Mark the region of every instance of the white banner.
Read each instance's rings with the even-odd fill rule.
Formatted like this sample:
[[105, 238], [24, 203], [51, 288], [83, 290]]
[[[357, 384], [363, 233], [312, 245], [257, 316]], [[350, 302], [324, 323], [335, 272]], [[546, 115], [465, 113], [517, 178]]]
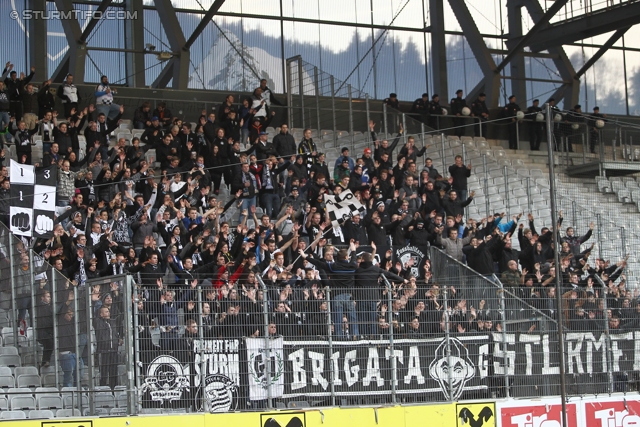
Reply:
[[[249, 397], [251, 401], [261, 400], [265, 400], [269, 397], [268, 388], [270, 384], [270, 396], [273, 398], [279, 398], [283, 396], [284, 392], [284, 379], [285, 363], [283, 355], [283, 337], [273, 339], [269, 340], [267, 350], [265, 338], [250, 338], [246, 339], [248, 367]], [[270, 379], [267, 376], [267, 371], [269, 374]]]

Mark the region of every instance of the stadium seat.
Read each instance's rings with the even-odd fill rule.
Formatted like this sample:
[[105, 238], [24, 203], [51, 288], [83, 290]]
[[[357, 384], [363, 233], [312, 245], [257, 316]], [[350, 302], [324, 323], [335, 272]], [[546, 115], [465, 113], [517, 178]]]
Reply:
[[21, 410], [10, 410], [8, 411], [4, 411], [0, 412], [0, 419], [6, 419], [4, 420], [15, 419], [27, 419], [27, 416], [25, 412]]
[[34, 366], [19, 366], [21, 367], [16, 367], [14, 371], [14, 375], [17, 377], [21, 375], [39, 375], [39, 373], [38, 369]]
[[115, 398], [111, 392], [97, 392], [94, 396], [94, 405], [98, 408], [111, 408], [115, 407]]
[[117, 396], [116, 397], [116, 406], [119, 407], [127, 407], [128, 398], [127, 397], [126, 392], [125, 394], [121, 394]]
[[307, 408], [311, 407], [311, 406], [308, 401], [290, 401], [287, 406], [291, 409], [294, 408]]
[[56, 411], [56, 416], [57, 418], [76, 417], [80, 417], [81, 413], [79, 409], [60, 409]]
[[0, 355], [19, 355], [18, 349], [16, 347], [12, 346], [6, 346], [4, 347], [0, 347]]
[[[43, 387], [55, 387], [57, 386], [56, 381], [56, 377], [55, 373], [45, 373], [41, 378], [41, 382]], [[60, 375], [60, 380], [62, 377], [62, 375]]]
[[54, 410], [61, 409], [64, 407], [62, 398], [60, 396], [50, 395], [38, 395], [37, 400], [37, 405], [38, 409], [47, 409]]
[[19, 367], [21, 366], [21, 361], [20, 356], [16, 355], [0, 355], [0, 366], [4, 366], [12, 368]]
[[124, 138], [127, 142], [127, 144], [129, 144], [132, 138], [132, 134], [129, 132], [122, 132], [122, 129], [121, 131], [117, 133], [117, 140], [121, 139], [119, 138]]
[[6, 389], [15, 387], [15, 380], [14, 376], [9, 373], [9, 375], [0, 374], [0, 389]]
[[628, 189], [619, 189], [617, 192], [618, 200], [619, 202], [624, 203], [632, 203], [631, 195]]
[[134, 127], [133, 126], [132, 120], [128, 119], [121, 119], [120, 121], [119, 128], [121, 129], [125, 129], [130, 130]]
[[32, 388], [41, 387], [41, 379], [39, 374], [33, 375], [35, 374], [22, 374], [16, 376], [16, 383], [17, 387], [22, 388]]
[[54, 418], [54, 413], [50, 410], [30, 410], [28, 414], [28, 418], [31, 419], [47, 419]]
[[117, 408], [111, 408], [109, 415], [114, 416], [122, 416], [127, 415], [127, 411], [126, 408], [119, 407]]
[[21, 395], [23, 396], [15, 396], [10, 400], [10, 404], [11, 410], [27, 410], [36, 409], [36, 404], [34, 396], [27, 396]]
[[8, 410], [8, 401], [6, 397], [2, 396], [0, 396], [0, 411], [4, 411]]
[[65, 408], [79, 407], [80, 402], [82, 407], [87, 407], [89, 403], [88, 397], [86, 393], [79, 394], [77, 387], [63, 387], [61, 390], [61, 395], [63, 399], [63, 403]]

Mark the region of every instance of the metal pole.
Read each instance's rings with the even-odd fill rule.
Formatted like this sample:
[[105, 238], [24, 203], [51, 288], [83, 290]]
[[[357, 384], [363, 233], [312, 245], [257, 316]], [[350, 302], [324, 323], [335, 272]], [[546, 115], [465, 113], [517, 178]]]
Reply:
[[299, 91], [301, 111], [301, 115], [302, 125], [303, 129], [306, 128], [305, 114], [304, 97], [304, 91], [303, 84], [304, 78], [302, 64], [302, 58], [299, 56], [297, 60], [298, 64], [298, 71], [299, 87]]
[[[327, 301], [327, 313], [326, 317], [327, 329], [327, 333], [329, 344], [330, 349], [329, 354], [332, 355], [333, 353], [333, 336], [331, 320], [331, 297], [330, 295], [331, 291], [329, 286], [325, 286], [325, 293]], [[331, 395], [331, 399], [332, 407], [336, 405], [335, 385], [335, 381], [338, 376], [335, 371], [335, 367], [333, 361], [329, 364], [331, 365], [331, 377], [332, 379], [330, 385]]]
[[[95, 390], [94, 377], [93, 355], [88, 356], [88, 390]], [[87, 344], [91, 350], [93, 345], [91, 330], [93, 323], [93, 310], [88, 309], [86, 314], [87, 320], [87, 325], [89, 326], [87, 340]], [[95, 414], [95, 408], [94, 393], [88, 393], [89, 403], [89, 409], [91, 414]], [[80, 394], [80, 403], [82, 400]]]
[[349, 123], [349, 132], [351, 143], [351, 151], [354, 152], [353, 147], [354, 149], [354, 134], [353, 136], [354, 130], [353, 110], [352, 101], [352, 88], [350, 84], [347, 85], [348, 95], [348, 101]]
[[466, 152], [466, 145], [462, 144], [462, 154], [463, 164], [467, 164], [466, 157], [467, 153]]
[[33, 350], [35, 361], [41, 360], [38, 355], [38, 351], [39, 347], [36, 341], [37, 331], [36, 300], [36, 289], [35, 272], [33, 264], [34, 251], [28, 249], [29, 259], [29, 267], [31, 274], [31, 282], [34, 286], [31, 286], [31, 311], [30, 322], [31, 324], [33, 337], [28, 337], [28, 328], [25, 333], [27, 340], [33, 338]]
[[629, 154], [627, 140], [626, 135], [626, 131], [623, 132], [622, 128], [621, 130], [620, 128], [621, 140], [621, 141], [623, 145], [623, 156], [624, 160], [628, 162], [628, 152]]
[[587, 163], [586, 162], [586, 153], [587, 149], [585, 137], [585, 134], [582, 134], [581, 139], [582, 139], [583, 153], [583, 164]]
[[264, 350], [266, 358], [265, 368], [265, 372], [267, 380], [267, 393], [268, 409], [272, 409], [273, 407], [271, 391], [271, 365], [270, 360], [271, 356], [270, 351], [269, 320], [268, 303], [267, 299], [268, 291], [265, 283], [260, 275], [256, 275], [256, 278], [259, 282], [262, 288], [264, 297], [263, 298], [263, 310], [264, 332], [265, 348]]
[[320, 93], [319, 83], [319, 79], [318, 70], [317, 66], [314, 66], [314, 79], [315, 87], [316, 109], [316, 113], [317, 125], [318, 133], [321, 129], [320, 108], [319, 91]]
[[605, 129], [600, 129], [600, 131], [598, 133], [598, 142], [600, 158], [600, 162], [603, 162], [604, 160], [604, 148], [603, 139], [601, 135], [604, 130]]
[[517, 119], [516, 120], [515, 124], [516, 130], [516, 138], [517, 146], [516, 144], [517, 150], [519, 150], [519, 146], [520, 142], [519, 137], [519, 123]]
[[[133, 279], [130, 275], [125, 282], [128, 287], [130, 288], [133, 295], [133, 323], [134, 349], [134, 360], [135, 364], [132, 368], [130, 365], [128, 368], [129, 384], [134, 386], [136, 391], [140, 389], [140, 381], [141, 373], [140, 368], [141, 364], [140, 357], [139, 332], [139, 320], [138, 303], [140, 297]], [[138, 406], [135, 400], [137, 396], [133, 389], [129, 390], [128, 403], [128, 413], [132, 414], [136, 412]]]
[[293, 79], [291, 71], [291, 62], [287, 61], [286, 67], [286, 71], [287, 87], [288, 87], [287, 94], [288, 116], [288, 121], [289, 127], [294, 128], [293, 113], [293, 96], [292, 79]]
[[[59, 376], [59, 352], [58, 327], [58, 323], [57, 294], [57, 282], [54, 268], [51, 278], [51, 286], [50, 290], [51, 300], [53, 315], [52, 324], [53, 322], [53, 328], [54, 350], [53, 354], [54, 358], [55, 374], [56, 385], [60, 385]], [[13, 257], [10, 265], [13, 267]], [[10, 242], [10, 253], [12, 252]], [[12, 273], [13, 276], [13, 270]], [[12, 287], [13, 290], [13, 284]]]
[[425, 124], [423, 123], [421, 123], [421, 137], [423, 148], [425, 145]]
[[[200, 354], [200, 374], [199, 383], [202, 388], [203, 382], [207, 375], [205, 357], [206, 351], [205, 347], [206, 347], [204, 339], [203, 322], [202, 316], [203, 312], [202, 305], [203, 307], [202, 296], [202, 288], [198, 289], [197, 287], [197, 303], [198, 311], [197, 309], [198, 317], [198, 340], [200, 344], [199, 352]], [[201, 397], [202, 401], [202, 407], [205, 413], [209, 412], [208, 401], [203, 394]]]
[[606, 348], [607, 352], [606, 356], [607, 362], [608, 386], [609, 388], [608, 392], [609, 394], [613, 393], [613, 379], [612, 354], [610, 333], [608, 313], [607, 298], [606, 291], [607, 293], [608, 288], [601, 278], [596, 274], [594, 276], [599, 283], [602, 288], [603, 295], [600, 296], [603, 301], [604, 309], [604, 320], [606, 343]]
[[479, 135], [481, 138], [485, 136], [483, 135], [482, 130], [482, 118], [480, 117], [478, 117], [479, 125], [478, 123], [479, 129]]
[[395, 356], [394, 336], [393, 325], [392, 291], [392, 287], [386, 276], [382, 275], [382, 277], [386, 285], [387, 289], [387, 300], [388, 308], [387, 312], [389, 317], [389, 337], [391, 357], [392, 361], [391, 360], [392, 379], [391, 383], [392, 389], [392, 403], [396, 403], [397, 373], [397, 360]]
[[[13, 332], [14, 345], [18, 346], [18, 321], [19, 317], [17, 303], [17, 298], [15, 286], [15, 281], [11, 280], [11, 306], [12, 314], [11, 318], [12, 322]], [[8, 245], [9, 253], [10, 271], [11, 277], [16, 277], [15, 268], [14, 264], [17, 262], [20, 262], [20, 257], [16, 257], [14, 253], [14, 239], [12, 234], [8, 234]], [[57, 311], [54, 308], [54, 318]]]
[[[554, 173], [554, 158], [551, 144], [548, 144], [549, 175], [551, 210], [551, 216], [553, 229], [554, 257], [554, 262], [557, 271], [555, 279], [556, 283], [556, 301], [557, 307], [563, 307], [560, 280], [559, 244], [558, 239], [557, 218], [556, 195]], [[558, 329], [559, 351], [561, 399], [562, 409], [562, 426], [568, 427], [566, 408], [565, 358], [564, 349], [563, 321], [561, 313], [557, 311], [558, 321]], [[551, 107], [548, 103], [546, 107], [547, 135], [548, 141], [553, 141], [552, 136]]]
[[336, 145], [336, 136], [337, 128], [336, 119], [335, 96], [335, 87], [334, 76], [330, 75], [331, 98], [332, 119], [333, 131], [333, 142], [334, 148]]
[[[82, 383], [81, 385], [82, 376], [80, 361], [81, 356], [80, 352], [79, 343], [79, 336], [78, 301], [79, 296], [78, 287], [74, 287], [70, 282], [70, 286], [73, 290], [74, 294], [73, 304], [74, 318], [75, 350], [76, 358], [75, 365], [76, 363], [76, 385], [79, 395], [82, 391]], [[90, 375], [93, 373], [89, 370], [88, 374]]]
[[[446, 349], [447, 363], [451, 368], [451, 359], [450, 336], [450, 325], [449, 321], [448, 300], [447, 296], [448, 294], [448, 284], [443, 285], [443, 296], [444, 310], [443, 315], [445, 319], [445, 329]], [[448, 375], [449, 395], [449, 401], [452, 401], [453, 393], [453, 385], [452, 368], [447, 370]]]
[[505, 194], [505, 199], [507, 211], [507, 213], [510, 212], [510, 200], [509, 191], [508, 178], [507, 167], [505, 164], [503, 167], [504, 186]]
[[526, 178], [527, 182], [526, 190], [527, 192], [527, 203], [528, 211], [530, 214], [532, 210], [531, 195], [531, 178], [529, 177]]
[[616, 150], [617, 142], [615, 136], [612, 141], [612, 142], [613, 160], [616, 161], [617, 159]]
[[485, 205], [486, 213], [485, 217], [489, 217], [490, 207], [488, 191], [488, 182], [487, 163], [486, 154], [483, 154], [482, 157], [483, 165], [484, 183]]
[[[365, 99], [366, 115], [367, 125], [367, 130], [368, 128], [370, 120], [371, 122], [370, 111], [370, 107], [369, 102], [370, 102], [368, 93], [367, 95], [366, 93]], [[370, 136], [370, 132], [367, 132], [367, 140], [370, 140], [371, 134]], [[373, 142], [374, 141], [370, 141], [371, 145]]]
[[504, 287], [502, 283], [495, 274], [493, 276], [495, 283], [498, 283], [500, 287], [500, 296], [501, 312], [502, 330], [503, 352], [503, 356], [505, 373], [504, 377], [505, 385], [505, 397], [509, 399], [509, 378], [508, 380], [509, 361], [507, 355], [506, 325], [506, 308], [504, 291]]
[[620, 227], [621, 242], [622, 244], [623, 253], [626, 257], [627, 252], [625, 231], [627, 231], [623, 225], [622, 227]]
[[388, 138], [388, 132], [387, 113], [387, 104], [385, 103], [383, 103], [383, 124], [384, 132], [387, 136]]
[[598, 251], [598, 255], [599, 259], [603, 259], [602, 238], [602, 232], [601, 234], [602, 226], [602, 221], [601, 214], [596, 214], [597, 229]]
[[406, 117], [405, 113], [402, 113], [402, 117], [403, 135], [403, 139], [405, 146], [407, 142], [407, 136], [408, 132], [406, 124]]
[[441, 135], [441, 144], [443, 170], [442, 168], [443, 177], [447, 175], [444, 175], [448, 169], [447, 170], [446, 161], [446, 157], [445, 140], [445, 136], [443, 132]]

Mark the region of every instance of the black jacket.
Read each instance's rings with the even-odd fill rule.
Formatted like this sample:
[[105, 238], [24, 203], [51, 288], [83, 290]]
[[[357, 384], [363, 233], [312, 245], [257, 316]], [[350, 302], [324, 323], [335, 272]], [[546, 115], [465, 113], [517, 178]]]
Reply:
[[358, 267], [355, 261], [355, 251], [351, 256], [351, 261], [345, 260], [339, 260], [332, 262], [328, 262], [324, 260], [318, 260], [308, 257], [307, 260], [317, 267], [325, 271], [329, 278], [330, 287], [332, 287], [333, 297], [346, 292], [351, 292], [354, 287], [355, 281], [355, 272]]
[[119, 336], [118, 329], [110, 318], [109, 320], [99, 317], [97, 317], [95, 321], [95, 332], [98, 352], [114, 352], [118, 350], [118, 346]]
[[354, 296], [357, 301], [377, 302], [380, 298], [381, 294], [385, 284], [379, 284], [378, 280], [381, 275], [383, 275], [393, 281], [400, 282], [404, 282], [403, 278], [397, 275], [372, 264], [371, 262], [361, 262], [355, 273], [355, 289]]
[[363, 226], [361, 221], [357, 226], [351, 219], [348, 219], [342, 226], [343, 233], [346, 241], [348, 242], [352, 239], [357, 242], [361, 245], [368, 245], [369, 241], [365, 227]]
[[491, 251], [492, 247], [498, 239], [492, 239], [488, 242], [483, 242], [475, 248], [470, 245], [463, 247], [463, 251], [467, 258], [467, 263], [470, 268], [483, 275], [491, 275], [495, 273], [493, 265], [493, 257]]
[[289, 133], [281, 133], [273, 137], [273, 145], [274, 145], [279, 157], [284, 157], [286, 158], [297, 154], [297, 149], [295, 141], [293, 136]]

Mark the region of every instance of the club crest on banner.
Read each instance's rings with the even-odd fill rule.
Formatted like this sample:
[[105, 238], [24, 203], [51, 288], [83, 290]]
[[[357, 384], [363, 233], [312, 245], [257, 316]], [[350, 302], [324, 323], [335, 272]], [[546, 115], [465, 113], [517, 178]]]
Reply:
[[426, 257], [424, 253], [418, 247], [414, 246], [409, 246], [398, 249], [396, 253], [397, 258], [401, 262], [403, 266], [408, 267], [414, 277], [419, 278], [422, 276], [421, 271], [421, 267]]
[[200, 395], [204, 397], [207, 409], [212, 413], [222, 413], [236, 410], [238, 402], [237, 397], [238, 387], [232, 379], [225, 375], [216, 374], [207, 376], [204, 380], [204, 383], [200, 390]]
[[165, 402], [170, 402], [182, 399], [185, 389], [188, 394], [189, 384], [188, 369], [185, 369], [179, 361], [175, 357], [165, 355], [158, 357], [151, 362], [148, 368], [146, 377], [140, 391], [141, 395], [148, 393], [152, 401]]
[[[439, 383], [441, 389], [446, 399], [456, 400], [460, 398], [465, 388], [466, 383], [475, 376], [475, 366], [471, 361], [466, 348], [457, 338], [450, 338], [451, 355], [447, 357], [447, 342], [444, 338], [436, 350], [434, 359], [431, 363], [429, 369], [430, 376]], [[450, 387], [449, 378], [451, 378], [452, 395], [449, 396]]]
[[[268, 383], [274, 383], [278, 382], [282, 375], [284, 370], [284, 363], [282, 356], [279, 352], [265, 349], [260, 349], [260, 350], [249, 355], [249, 373], [253, 380], [254, 384], [259, 384], [263, 389], [267, 388]], [[271, 363], [271, 368], [275, 368], [270, 371], [271, 381], [267, 382], [267, 375], [266, 364], [274, 361], [275, 357], [275, 363]], [[271, 353], [273, 357], [266, 356], [266, 353]]]

